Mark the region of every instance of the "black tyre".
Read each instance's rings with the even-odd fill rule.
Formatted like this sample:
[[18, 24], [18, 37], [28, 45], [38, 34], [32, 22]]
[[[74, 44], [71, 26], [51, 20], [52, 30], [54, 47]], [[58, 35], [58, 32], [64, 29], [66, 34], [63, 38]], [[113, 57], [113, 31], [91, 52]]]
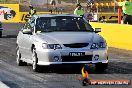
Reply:
[[16, 52], [17, 56], [16, 57], [16, 61], [18, 66], [22, 66], [25, 65], [25, 62], [22, 62], [21, 58], [21, 54], [18, 47], [17, 46]]
[[2, 38], [2, 31], [0, 29], [0, 38]]
[[35, 48], [33, 48], [32, 56], [33, 64], [32, 63], [32, 68], [34, 72], [39, 72], [40, 71], [40, 67], [41, 66], [37, 65], [38, 61], [37, 54], [35, 50]]
[[97, 63], [96, 65], [95, 63], [95, 68], [97, 72], [102, 72], [106, 71], [106, 70], [108, 67], [108, 63]]

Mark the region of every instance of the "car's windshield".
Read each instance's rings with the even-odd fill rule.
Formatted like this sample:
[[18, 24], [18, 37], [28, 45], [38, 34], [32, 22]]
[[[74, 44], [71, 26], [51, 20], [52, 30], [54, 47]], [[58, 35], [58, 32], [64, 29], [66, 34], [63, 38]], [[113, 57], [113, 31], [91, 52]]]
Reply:
[[74, 32], [82, 31], [80, 32], [86, 31], [84, 32], [89, 31], [93, 31], [93, 30], [90, 24], [86, 22], [83, 18], [75, 17], [41, 17], [37, 19], [36, 24], [36, 30], [39, 31], [44, 32], [48, 32], [63, 31], [76, 31]]

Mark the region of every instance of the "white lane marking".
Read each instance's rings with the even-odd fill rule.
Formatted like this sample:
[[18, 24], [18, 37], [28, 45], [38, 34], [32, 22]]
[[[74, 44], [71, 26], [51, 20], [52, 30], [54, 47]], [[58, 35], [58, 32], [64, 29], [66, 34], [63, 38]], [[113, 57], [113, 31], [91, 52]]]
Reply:
[[7, 85], [0, 81], [0, 88], [11, 88], [7, 86]]

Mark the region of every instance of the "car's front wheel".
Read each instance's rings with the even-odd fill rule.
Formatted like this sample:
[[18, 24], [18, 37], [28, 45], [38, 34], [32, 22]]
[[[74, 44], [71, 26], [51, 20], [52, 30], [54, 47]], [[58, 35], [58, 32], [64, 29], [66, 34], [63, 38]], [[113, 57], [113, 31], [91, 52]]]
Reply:
[[0, 29], [0, 38], [2, 38], [2, 31]]
[[34, 72], [39, 72], [40, 68], [39, 65], [37, 65], [38, 60], [37, 55], [35, 48], [34, 48], [32, 52], [32, 58], [33, 62], [32, 67]]
[[21, 58], [21, 54], [18, 47], [17, 46], [16, 52], [17, 56], [16, 57], [16, 62], [18, 66], [22, 66], [26, 63], [22, 62]]
[[95, 66], [96, 71], [99, 72], [104, 72], [108, 67], [108, 63], [96, 63]]

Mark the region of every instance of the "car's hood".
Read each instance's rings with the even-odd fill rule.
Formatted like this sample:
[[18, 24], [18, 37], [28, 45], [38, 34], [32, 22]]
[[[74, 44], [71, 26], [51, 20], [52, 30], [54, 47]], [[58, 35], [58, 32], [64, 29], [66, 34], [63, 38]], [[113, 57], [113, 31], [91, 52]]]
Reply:
[[45, 41], [50, 44], [64, 44], [79, 43], [93, 43], [91, 42], [96, 41], [101, 38], [100, 37], [100, 36], [96, 34], [93, 32], [52, 32], [48, 33], [42, 33], [38, 35], [39, 38]]

